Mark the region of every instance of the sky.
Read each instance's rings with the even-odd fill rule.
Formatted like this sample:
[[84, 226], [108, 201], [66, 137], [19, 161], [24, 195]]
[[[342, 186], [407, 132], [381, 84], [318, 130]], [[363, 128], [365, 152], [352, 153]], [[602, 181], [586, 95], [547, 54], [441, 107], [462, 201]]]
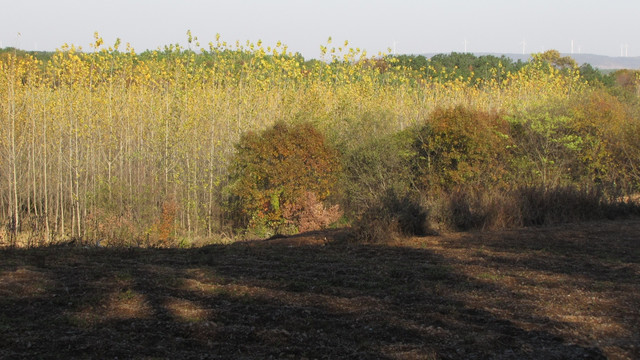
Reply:
[[129, 43], [138, 52], [160, 48], [170, 44], [187, 45], [187, 29], [196, 37], [205, 49], [218, 32], [223, 40], [231, 43], [262, 40], [265, 45], [273, 46], [280, 40], [293, 52], [299, 52], [306, 58], [320, 58], [320, 48], [331, 36], [336, 47], [348, 40], [350, 46], [365, 49], [371, 55], [389, 50], [398, 54], [469, 52], [526, 53], [556, 49], [563, 53], [573, 52], [613, 56], [640, 56], [640, 0], [446, 0], [439, 1], [423, 0], [241, 0], [229, 1], [181, 0], [0, 0], [0, 47], [15, 47], [26, 50], [54, 50], [66, 43], [89, 49], [96, 30], [109, 46], [120, 38], [123, 44]]

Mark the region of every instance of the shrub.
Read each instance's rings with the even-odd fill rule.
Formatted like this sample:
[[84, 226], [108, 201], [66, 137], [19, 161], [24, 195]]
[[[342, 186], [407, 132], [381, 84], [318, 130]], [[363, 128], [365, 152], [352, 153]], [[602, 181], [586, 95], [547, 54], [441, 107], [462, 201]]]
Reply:
[[624, 105], [614, 97], [602, 91], [594, 91], [588, 96], [555, 103], [550, 103], [529, 109], [525, 112], [515, 114], [509, 118], [511, 129], [510, 134], [513, 140], [511, 165], [517, 184], [521, 186], [540, 186], [551, 189], [569, 185], [581, 187], [597, 187], [611, 194], [619, 191], [631, 183], [628, 174], [634, 172], [625, 165], [633, 164], [625, 150], [633, 148], [627, 144], [635, 144], [639, 141], [633, 135], [630, 124], [634, 123], [633, 119], [628, 115]]
[[412, 187], [411, 179], [410, 156], [411, 144], [413, 135], [412, 131], [405, 131], [392, 136], [386, 136], [365, 143], [345, 154], [343, 161], [343, 168], [340, 185], [342, 191], [340, 203], [350, 217], [357, 218], [367, 209], [378, 204], [383, 196], [390, 191], [399, 192], [406, 191]]
[[329, 207], [322, 203], [313, 192], [306, 192], [302, 198], [295, 203], [288, 203], [283, 210], [283, 216], [290, 225], [297, 228], [297, 231], [304, 232], [322, 229], [326, 228], [332, 224], [337, 222], [343, 215], [342, 211], [338, 205], [333, 205]]
[[417, 130], [415, 136], [413, 170], [419, 185], [422, 189], [430, 191], [445, 190], [450, 190], [457, 186], [467, 183], [494, 183], [501, 180], [505, 170], [502, 165], [507, 152], [508, 143], [508, 125], [498, 114], [481, 111], [458, 106], [454, 108], [440, 108], [435, 110], [427, 123]]
[[557, 104], [546, 104], [509, 117], [510, 131], [514, 146], [510, 148], [512, 156], [510, 164], [516, 186], [540, 186], [549, 188], [572, 182], [572, 174], [579, 169], [578, 153], [583, 144], [582, 139], [570, 130], [571, 119], [566, 108], [566, 104], [559, 103]]
[[258, 235], [265, 236], [283, 230], [290, 225], [298, 226], [300, 217], [291, 209], [303, 209], [306, 196], [311, 192], [317, 201], [322, 202], [332, 193], [339, 167], [338, 153], [325, 142], [324, 135], [318, 131], [310, 124], [302, 123], [292, 125], [278, 123], [261, 133], [250, 132], [242, 136], [236, 148], [237, 151], [232, 161], [231, 182], [232, 205], [236, 225], [245, 226]]
[[427, 201], [430, 215], [430, 222], [444, 230], [464, 231], [476, 229], [500, 229], [521, 226], [520, 208], [516, 198], [508, 191], [502, 189], [481, 187], [470, 185], [457, 187], [447, 192], [442, 192], [430, 197]]
[[580, 189], [573, 186], [561, 186], [548, 189], [539, 186], [518, 189], [514, 194], [520, 199], [522, 222], [524, 226], [550, 225], [571, 222], [603, 218], [609, 204], [606, 200], [601, 192], [591, 189]]
[[588, 96], [572, 103], [570, 108], [572, 116], [571, 130], [583, 139], [583, 145], [580, 150], [579, 157], [582, 182], [587, 182], [598, 185], [609, 192], [630, 191], [637, 183], [637, 151], [640, 140], [638, 129], [638, 120], [630, 115], [628, 107], [616, 98], [602, 91], [594, 91]]
[[450, 192], [440, 193], [438, 197], [433, 197], [427, 201], [431, 224], [436, 224], [442, 229], [460, 231], [494, 229], [493, 230], [527, 226], [542, 226], [604, 218], [615, 218], [638, 213], [639, 205], [631, 200], [610, 198], [601, 191], [594, 188], [579, 188], [573, 185], [550, 187], [539, 186], [523, 186], [512, 189], [490, 189], [467, 186], [459, 187]]
[[427, 219], [427, 213], [418, 201], [407, 193], [403, 194], [399, 194], [395, 191], [390, 190], [385, 193], [376, 204], [369, 207], [354, 224], [354, 230], [355, 236], [358, 241], [370, 243], [385, 243], [401, 237], [414, 236], [424, 236], [430, 232]]
[[160, 221], [157, 225], [157, 241], [156, 246], [171, 246], [175, 236], [175, 222], [176, 214], [178, 209], [178, 205], [174, 197], [170, 197], [170, 198], [164, 201], [162, 205], [162, 210], [161, 214]]

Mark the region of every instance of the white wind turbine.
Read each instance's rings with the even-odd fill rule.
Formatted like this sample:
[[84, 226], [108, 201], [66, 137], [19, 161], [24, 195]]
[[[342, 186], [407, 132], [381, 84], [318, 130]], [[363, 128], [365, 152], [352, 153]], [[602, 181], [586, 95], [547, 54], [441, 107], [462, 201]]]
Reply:
[[574, 40], [571, 40], [571, 54], [574, 54]]

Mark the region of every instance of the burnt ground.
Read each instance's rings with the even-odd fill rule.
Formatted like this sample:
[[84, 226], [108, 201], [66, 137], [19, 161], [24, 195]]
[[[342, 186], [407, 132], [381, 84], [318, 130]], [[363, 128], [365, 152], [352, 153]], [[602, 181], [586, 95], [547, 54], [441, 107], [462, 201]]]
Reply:
[[288, 238], [185, 249], [128, 249], [72, 248], [7, 249], [0, 251], [0, 359], [112, 358], [169, 359], [233, 358], [242, 359], [290, 358], [301, 359], [349, 358], [360, 359], [640, 359], [640, 219], [634, 219], [586, 223], [554, 227], [422, 237], [385, 245], [359, 245], [348, 242], [341, 231], [318, 232]]

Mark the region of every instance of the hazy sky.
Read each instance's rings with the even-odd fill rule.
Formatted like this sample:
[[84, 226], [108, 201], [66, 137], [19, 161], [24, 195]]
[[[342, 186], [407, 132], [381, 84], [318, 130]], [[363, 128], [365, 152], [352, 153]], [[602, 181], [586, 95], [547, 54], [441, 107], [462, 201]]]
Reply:
[[203, 45], [215, 40], [215, 34], [220, 33], [223, 40], [230, 42], [262, 39], [266, 45], [273, 45], [280, 40], [295, 52], [300, 52], [307, 58], [319, 56], [319, 49], [331, 35], [336, 46], [349, 39], [350, 46], [364, 48], [371, 54], [395, 47], [397, 53], [415, 53], [465, 51], [477, 52], [522, 53], [524, 40], [526, 53], [555, 49], [569, 54], [572, 40], [575, 52], [620, 56], [622, 48], [627, 56], [640, 56], [640, 0], [450, 0], [446, 1], [390, 0], [238, 0], [234, 1], [174, 0], [0, 0], [0, 47], [12, 46], [28, 50], [54, 50], [65, 43], [81, 46], [86, 49], [93, 40], [93, 32], [98, 31], [108, 45], [121, 37], [123, 44], [128, 42], [139, 52], [175, 43], [186, 45], [186, 31], [190, 29]]

